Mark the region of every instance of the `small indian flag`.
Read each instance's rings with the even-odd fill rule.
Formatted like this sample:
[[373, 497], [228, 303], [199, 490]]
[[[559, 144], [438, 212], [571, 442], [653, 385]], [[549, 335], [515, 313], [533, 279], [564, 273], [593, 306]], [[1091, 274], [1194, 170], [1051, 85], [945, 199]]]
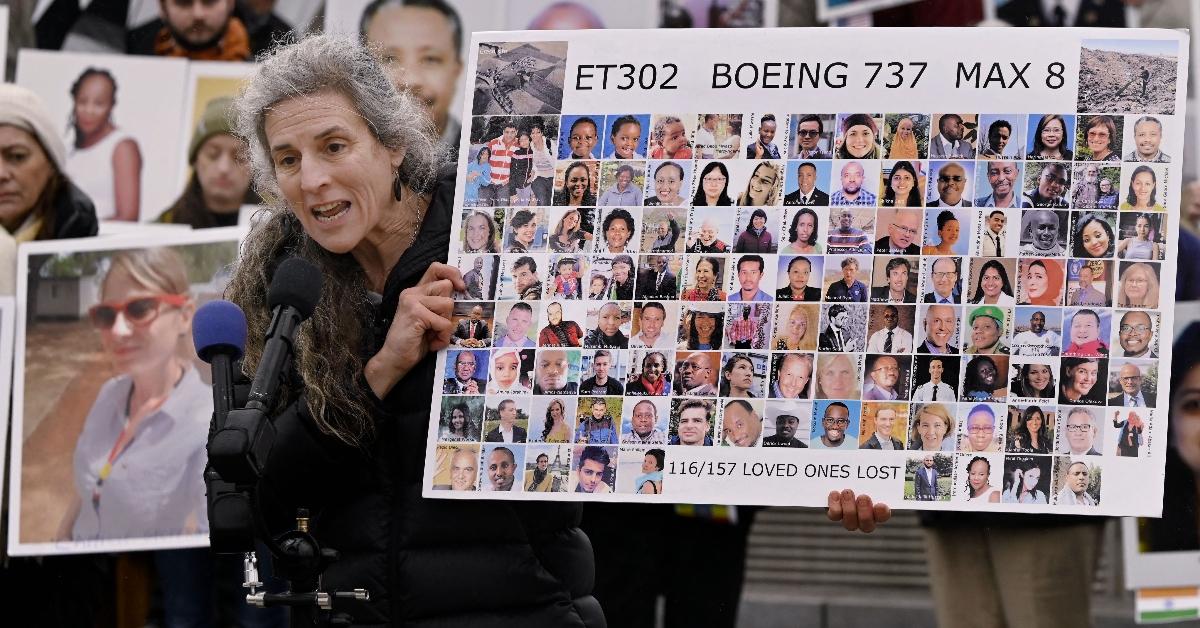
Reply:
[[1138, 624], [1159, 623], [1166, 623], [1200, 619], [1200, 587], [1181, 587], [1177, 588], [1157, 588], [1137, 589], [1136, 594], [1136, 616]]

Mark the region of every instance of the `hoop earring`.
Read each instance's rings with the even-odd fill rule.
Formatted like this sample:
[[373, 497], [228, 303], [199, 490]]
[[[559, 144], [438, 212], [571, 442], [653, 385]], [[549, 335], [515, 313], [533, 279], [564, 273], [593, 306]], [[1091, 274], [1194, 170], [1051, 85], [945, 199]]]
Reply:
[[392, 187], [394, 199], [398, 202], [402, 201], [402, 183], [399, 176], [398, 168], [393, 170], [393, 183]]

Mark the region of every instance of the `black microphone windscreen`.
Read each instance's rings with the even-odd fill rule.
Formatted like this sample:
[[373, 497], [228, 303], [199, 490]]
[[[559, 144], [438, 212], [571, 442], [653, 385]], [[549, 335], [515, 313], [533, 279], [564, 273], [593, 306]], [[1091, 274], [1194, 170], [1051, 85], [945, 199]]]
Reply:
[[277, 268], [271, 282], [267, 297], [269, 308], [273, 310], [280, 305], [286, 305], [296, 308], [303, 319], [310, 318], [319, 301], [322, 287], [322, 274], [316, 266], [301, 258], [293, 257], [285, 260]]
[[222, 352], [229, 352], [234, 360], [239, 359], [243, 354], [247, 336], [247, 325], [244, 313], [236, 304], [222, 300], [217, 300], [206, 303], [197, 309], [192, 326], [193, 340], [198, 356], [206, 362], [211, 363], [214, 356]]

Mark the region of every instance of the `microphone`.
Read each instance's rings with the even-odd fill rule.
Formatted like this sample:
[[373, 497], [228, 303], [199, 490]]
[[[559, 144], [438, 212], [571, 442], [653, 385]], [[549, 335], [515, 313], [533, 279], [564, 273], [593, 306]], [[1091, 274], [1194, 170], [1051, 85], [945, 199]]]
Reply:
[[320, 271], [312, 264], [300, 258], [288, 258], [277, 268], [268, 291], [268, 304], [273, 311], [260, 362], [253, 379], [245, 408], [230, 410], [223, 426], [210, 439], [208, 450], [210, 463], [225, 481], [241, 486], [253, 484], [260, 476], [275, 439], [275, 427], [267, 417], [286, 366], [293, 353], [294, 338], [300, 324], [311, 316], [320, 298], [322, 279]]
[[212, 367], [214, 410], [213, 433], [224, 426], [226, 414], [235, 407], [233, 366], [243, 355], [247, 334], [247, 325], [244, 313], [236, 304], [221, 299], [203, 304], [196, 312], [193, 325], [193, 340], [198, 356]]
[[322, 274], [314, 265], [300, 258], [292, 257], [280, 264], [275, 273], [268, 291], [267, 300], [273, 314], [267, 333], [261, 360], [252, 383], [246, 407], [268, 411], [273, 401], [287, 359], [293, 354], [294, 337], [298, 326], [312, 315], [319, 301], [322, 287]]
[[[196, 312], [193, 324], [193, 340], [198, 356], [211, 365], [214, 409], [208, 437], [210, 441], [224, 427], [228, 413], [235, 408], [234, 367], [243, 354], [247, 333], [247, 326], [244, 312], [235, 304], [221, 299], [203, 304]], [[216, 553], [242, 553], [254, 550], [253, 522], [249, 496], [225, 480], [208, 464], [204, 470], [211, 546]]]

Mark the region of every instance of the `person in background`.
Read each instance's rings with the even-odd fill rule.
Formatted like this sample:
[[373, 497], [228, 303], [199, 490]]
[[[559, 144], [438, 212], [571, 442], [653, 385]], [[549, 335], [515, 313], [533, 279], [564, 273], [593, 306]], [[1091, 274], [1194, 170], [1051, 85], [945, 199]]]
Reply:
[[251, 44], [248, 32], [242, 21], [234, 16], [235, 0], [159, 0], [160, 17], [127, 33], [125, 51], [129, 54], [188, 58], [192, 60], [217, 61], [251, 61]]
[[[56, 126], [49, 118], [42, 100], [30, 90], [13, 84], [0, 84], [0, 207], [0, 223], [7, 235], [19, 242], [95, 236], [98, 230], [96, 214], [91, 201], [72, 181], [66, 173], [66, 148], [56, 131]], [[0, 268], [0, 285], [10, 287], [4, 294], [11, 294], [15, 261], [15, 249], [11, 268]]]
[[66, 161], [66, 168], [78, 184], [89, 196], [95, 204], [97, 217], [101, 220], [119, 220], [136, 222], [139, 217], [143, 160], [136, 138], [114, 124], [113, 112], [117, 102], [118, 85], [113, 75], [106, 69], [89, 67], [83, 71], [70, 88], [73, 106], [69, 121], [73, 139]]
[[[30, 90], [4, 82], [0, 87], [0, 227], [0, 294], [12, 295], [15, 287], [16, 245], [20, 242], [94, 236], [98, 226], [92, 201], [66, 175], [66, 148], [42, 100]], [[31, 625], [54, 626], [76, 626], [91, 623], [111, 603], [112, 555], [95, 554], [30, 558], [10, 557], [0, 569], [0, 585], [11, 598], [28, 604], [21, 612]]]
[[237, 225], [239, 221], [239, 210], [244, 205], [260, 203], [260, 199], [250, 186], [250, 169], [243, 156], [246, 144], [233, 133], [231, 123], [232, 97], [221, 97], [209, 101], [193, 133], [188, 154], [189, 163], [193, 168], [193, 173], [182, 195], [158, 218], [158, 222], [173, 224], [186, 224], [196, 229]]
[[[359, 26], [359, 34], [366, 42], [382, 49], [382, 62], [397, 89], [411, 94], [422, 104], [432, 120], [440, 145], [452, 160], [457, 160], [462, 124], [449, 112], [463, 67], [461, 56], [463, 37], [461, 20], [455, 9], [442, 0], [374, 0], [364, 9]], [[538, 138], [532, 137], [536, 153]], [[539, 204], [548, 205], [548, 200]]]
[[934, 159], [952, 159], [957, 158], [974, 159], [976, 151], [969, 141], [965, 139], [966, 130], [963, 119], [959, 114], [947, 113], [939, 117], [938, 126], [939, 133], [929, 140], [929, 158]]
[[1200, 551], [1200, 527], [1197, 523], [1200, 512], [1200, 427], [1200, 323], [1192, 322], [1180, 335], [1174, 345], [1171, 379], [1170, 423], [1168, 429], [1165, 466], [1164, 495], [1170, 496], [1164, 503], [1161, 519], [1148, 519], [1143, 522], [1148, 528], [1148, 542], [1150, 551]]

